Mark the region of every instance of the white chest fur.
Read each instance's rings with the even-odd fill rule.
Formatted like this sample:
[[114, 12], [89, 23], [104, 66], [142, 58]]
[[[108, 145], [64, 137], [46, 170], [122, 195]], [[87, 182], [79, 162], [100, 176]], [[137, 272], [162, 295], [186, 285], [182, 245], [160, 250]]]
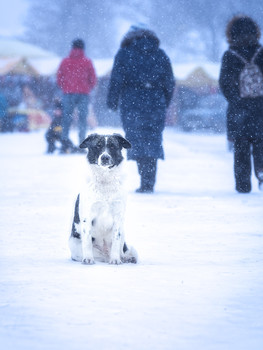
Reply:
[[[94, 241], [94, 247], [107, 255], [113, 249], [113, 241], [120, 241], [120, 247], [124, 239], [122, 234], [123, 230], [123, 221], [126, 203], [126, 192], [124, 186], [124, 178], [122, 168], [122, 166], [111, 168], [102, 168], [95, 165], [90, 165], [90, 171], [87, 183], [86, 184], [80, 194], [80, 201], [79, 208], [81, 232], [82, 240], [87, 230]], [[115, 254], [120, 254], [119, 252]]]

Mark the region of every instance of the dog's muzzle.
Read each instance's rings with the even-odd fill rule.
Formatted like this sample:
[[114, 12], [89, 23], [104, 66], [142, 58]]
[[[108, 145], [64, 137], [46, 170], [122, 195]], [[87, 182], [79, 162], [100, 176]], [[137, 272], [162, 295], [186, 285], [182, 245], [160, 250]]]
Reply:
[[98, 165], [105, 166], [112, 166], [113, 164], [112, 158], [109, 154], [105, 153], [104, 153], [99, 157], [98, 161]]

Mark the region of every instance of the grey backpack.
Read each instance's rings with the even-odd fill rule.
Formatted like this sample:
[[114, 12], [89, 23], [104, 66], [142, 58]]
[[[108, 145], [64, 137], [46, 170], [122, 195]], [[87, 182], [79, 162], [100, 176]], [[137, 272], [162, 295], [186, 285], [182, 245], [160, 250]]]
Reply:
[[241, 60], [245, 64], [240, 74], [239, 79], [239, 85], [240, 97], [245, 98], [253, 98], [263, 96], [263, 75], [258, 65], [254, 62], [257, 55], [263, 49], [260, 46], [256, 51], [252, 58], [250, 62], [233, 50], [228, 50], [233, 54]]

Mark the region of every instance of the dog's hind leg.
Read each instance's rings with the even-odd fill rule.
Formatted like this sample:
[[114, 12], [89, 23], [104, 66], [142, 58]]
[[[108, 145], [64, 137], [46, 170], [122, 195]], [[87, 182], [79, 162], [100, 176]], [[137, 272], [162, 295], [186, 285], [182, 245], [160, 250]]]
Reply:
[[82, 260], [82, 244], [80, 239], [72, 236], [70, 236], [69, 241], [69, 247], [71, 252], [71, 256], [72, 260], [81, 262]]
[[95, 263], [93, 255], [93, 246], [92, 242], [91, 229], [90, 220], [86, 218], [85, 217], [82, 221], [81, 219], [81, 230], [82, 250], [82, 263], [87, 264], [93, 264]]
[[138, 255], [136, 250], [132, 247], [128, 247], [126, 243], [127, 242], [124, 242], [121, 257], [122, 262], [127, 263], [135, 263], [135, 265], [138, 261]]
[[138, 261], [138, 255], [136, 250], [132, 247], [129, 247], [129, 249], [124, 241], [123, 250], [123, 252], [121, 256], [122, 261], [125, 263], [135, 263], [135, 265]]
[[93, 248], [91, 232], [92, 226], [92, 219], [89, 214], [86, 214], [91, 212], [91, 210], [85, 197], [85, 195], [80, 195], [79, 198], [79, 206], [78, 210], [79, 214], [79, 225], [78, 229], [80, 233], [81, 244], [82, 250], [82, 263], [87, 264], [93, 264], [95, 263], [93, 253]]

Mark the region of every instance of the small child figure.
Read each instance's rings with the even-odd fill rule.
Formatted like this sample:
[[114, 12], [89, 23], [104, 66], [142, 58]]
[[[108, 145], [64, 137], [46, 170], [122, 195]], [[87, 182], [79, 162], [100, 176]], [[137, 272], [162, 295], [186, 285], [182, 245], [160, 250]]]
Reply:
[[[63, 113], [61, 100], [60, 102], [59, 98], [54, 100], [54, 104], [53, 117], [52, 122], [45, 136], [48, 143], [48, 147], [47, 152], [49, 154], [53, 153], [57, 148], [56, 147], [56, 141], [59, 141], [63, 147], [62, 137], [61, 139], [62, 133], [62, 124], [61, 126], [62, 118], [62, 113]], [[67, 143], [67, 149], [70, 151], [67, 153], [72, 153], [76, 152], [76, 148], [70, 140], [68, 140]]]

